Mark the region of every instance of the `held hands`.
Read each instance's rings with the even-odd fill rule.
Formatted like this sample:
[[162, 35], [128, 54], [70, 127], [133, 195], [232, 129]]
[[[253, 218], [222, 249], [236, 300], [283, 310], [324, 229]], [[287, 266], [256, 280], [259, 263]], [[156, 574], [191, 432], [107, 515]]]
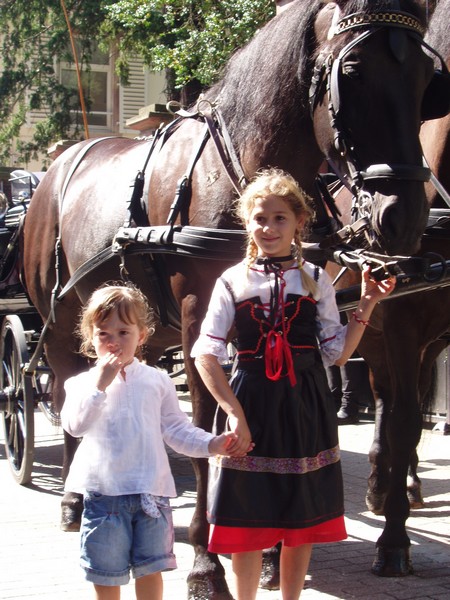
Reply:
[[226, 432], [212, 439], [209, 445], [209, 450], [211, 454], [218, 454], [228, 456], [233, 456], [237, 457], [244, 456], [254, 448], [254, 444], [250, 443], [247, 450], [242, 451], [238, 442], [238, 436], [232, 432]]
[[238, 419], [235, 417], [229, 417], [229, 425], [232, 430], [214, 438], [209, 445], [209, 449], [211, 453], [237, 457], [245, 455], [253, 450], [255, 444], [251, 440], [251, 434], [245, 419]]
[[119, 351], [116, 353], [109, 353], [97, 360], [96, 369], [98, 374], [97, 377], [97, 389], [104, 392], [106, 389], [112, 382], [123, 366], [121, 355], [123, 353]]

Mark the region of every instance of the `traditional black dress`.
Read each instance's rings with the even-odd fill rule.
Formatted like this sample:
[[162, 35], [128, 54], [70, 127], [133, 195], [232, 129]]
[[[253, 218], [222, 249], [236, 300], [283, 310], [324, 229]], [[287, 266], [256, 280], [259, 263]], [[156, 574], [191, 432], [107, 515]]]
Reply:
[[209, 550], [223, 553], [255, 550], [270, 547], [283, 540], [286, 545], [336, 541], [345, 538], [343, 491], [335, 405], [329, 389], [320, 349], [327, 347], [326, 360], [332, 362], [341, 354], [345, 330], [340, 322], [333, 289], [327, 274], [307, 263], [302, 264], [318, 282], [317, 298], [304, 291], [298, 267], [276, 273], [264, 266], [254, 265], [249, 269], [243, 262], [225, 272], [216, 285], [199, 339], [194, 346], [193, 355], [214, 354], [220, 359], [226, 357], [225, 344], [227, 334], [233, 324], [236, 330], [237, 368], [230, 383], [244, 410], [255, 447], [245, 458], [219, 457], [210, 458], [208, 505], [208, 519], [213, 526]]

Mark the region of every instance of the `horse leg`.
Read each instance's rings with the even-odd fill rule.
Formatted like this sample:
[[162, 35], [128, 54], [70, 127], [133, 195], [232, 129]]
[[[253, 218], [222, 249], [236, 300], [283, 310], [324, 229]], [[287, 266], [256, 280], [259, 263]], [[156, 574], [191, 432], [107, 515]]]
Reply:
[[407, 495], [410, 509], [419, 509], [424, 507], [424, 501], [422, 493], [422, 486], [420, 478], [418, 477], [417, 470], [419, 460], [416, 449], [412, 454], [410, 464], [408, 469], [407, 484]]
[[[81, 517], [83, 509], [83, 495], [73, 492], [65, 492], [61, 501], [61, 517], [60, 526], [61, 530], [68, 532], [79, 532], [81, 523]], [[63, 463], [62, 478], [64, 482], [67, 477], [70, 465], [73, 459], [76, 450], [78, 446], [78, 440], [64, 431], [64, 446]]]
[[[189, 527], [189, 538], [194, 550], [194, 564], [187, 578], [188, 588], [188, 598], [192, 600], [233, 600], [228, 588], [225, 577], [225, 572], [217, 554], [208, 552], [209, 525], [206, 518], [207, 500], [208, 465], [207, 459], [191, 459], [196, 479], [197, 497], [194, 514]], [[199, 302], [196, 296], [191, 295], [182, 300], [182, 336], [186, 375], [187, 375], [192, 405], [193, 421], [195, 425], [208, 431], [212, 431], [217, 404], [213, 397], [209, 394], [200, 378], [190, 355], [190, 351], [194, 340], [198, 337], [199, 329], [199, 320], [196, 314], [201, 314]]]
[[[405, 424], [404, 415], [394, 409], [391, 415], [388, 430], [388, 438], [391, 449], [391, 473], [390, 486], [384, 504], [385, 526], [382, 534], [376, 542], [376, 555], [372, 567], [372, 571], [375, 575], [388, 577], [403, 576], [413, 573], [410, 557], [410, 541], [406, 531], [406, 521], [409, 515], [409, 503], [406, 484], [409, 464], [411, 460], [411, 454], [420, 437], [420, 423], [414, 423], [414, 415]], [[400, 432], [407, 428], [411, 429], [403, 440], [403, 448], [395, 438], [400, 438]]]
[[370, 473], [368, 479], [368, 487], [365, 500], [368, 509], [375, 514], [380, 515], [384, 514], [384, 504], [390, 481], [390, 452], [386, 432], [387, 421], [392, 401], [392, 396], [389, 376], [387, 372], [386, 355], [383, 336], [380, 330], [370, 327], [366, 332], [358, 348], [359, 352], [364, 358], [370, 369], [370, 381], [375, 402], [375, 426], [373, 440], [369, 452]]
[[[419, 382], [419, 394], [421, 401], [421, 409], [426, 413], [430, 412], [433, 398], [433, 387], [434, 381], [433, 366], [437, 357], [447, 347], [447, 340], [443, 339], [439, 339], [431, 343], [424, 352], [422, 357]], [[422, 488], [420, 479], [417, 474], [418, 459], [417, 452], [414, 451], [408, 473], [407, 491], [410, 508], [415, 509], [419, 509], [424, 507], [424, 501], [422, 493]]]
[[406, 531], [406, 521], [409, 515], [409, 503], [407, 495], [407, 476], [410, 463], [421, 434], [421, 416], [418, 399], [418, 376], [420, 365], [420, 359], [415, 340], [402, 340], [399, 348], [398, 329], [395, 322], [390, 322], [385, 313], [385, 322], [384, 333], [387, 347], [390, 351], [388, 362], [394, 400], [386, 426], [386, 433], [390, 451], [391, 467], [390, 483], [384, 505], [385, 527], [376, 545], [377, 549], [371, 572], [379, 576], [405, 576], [413, 572], [410, 557], [410, 541]]
[[390, 483], [390, 450], [387, 441], [386, 430], [386, 426], [391, 403], [390, 390], [386, 388], [382, 388], [379, 386], [374, 388], [375, 408], [375, 422], [374, 435], [368, 456], [371, 469], [368, 479], [368, 486], [365, 500], [367, 508], [373, 513], [377, 515], [384, 515], [384, 505], [387, 493]]
[[[77, 353], [73, 332], [74, 322], [70, 328], [70, 323], [73, 322], [73, 311], [66, 312], [65, 307], [58, 306], [58, 321], [68, 326], [64, 333], [61, 326], [56, 332], [50, 332], [46, 344], [46, 354], [48, 362], [54, 372], [54, 379], [53, 396], [56, 410], [60, 411], [63, 405], [65, 396], [64, 387], [64, 381], [70, 377], [80, 372], [87, 364]], [[65, 492], [61, 501], [61, 517], [60, 526], [63, 531], [72, 532], [80, 531], [81, 517], [83, 507], [83, 495], [72, 492]], [[62, 472], [62, 480], [66, 480], [76, 450], [78, 446], [78, 439], [64, 431], [64, 446]]]
[[259, 585], [262, 589], [277, 590], [280, 588], [280, 564], [281, 542], [272, 548], [263, 550], [262, 565], [262, 570]]

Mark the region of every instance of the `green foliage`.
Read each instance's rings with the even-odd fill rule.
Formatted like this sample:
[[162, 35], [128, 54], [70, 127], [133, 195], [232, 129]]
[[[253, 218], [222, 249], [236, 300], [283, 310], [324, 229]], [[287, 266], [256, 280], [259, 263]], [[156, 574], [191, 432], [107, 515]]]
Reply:
[[231, 0], [191, 2], [177, 0], [161, 1], [121, 0], [110, 5], [106, 10], [107, 16], [101, 30], [110, 37], [116, 35], [119, 41], [120, 69], [126, 64], [130, 50], [138, 53], [152, 69], [159, 71], [170, 69], [175, 73], [175, 85], [179, 88], [194, 80], [198, 81], [203, 85], [209, 85], [216, 80], [224, 64], [233, 51], [245, 44], [262, 25], [275, 13], [275, 2], [268, 0]]
[[[73, 92], [60, 84], [54, 69], [59, 60], [73, 62], [68, 29], [60, 0], [1, 0], [0, 8], [0, 164], [9, 164], [13, 152], [25, 163], [39, 151], [43, 151], [52, 143], [62, 137], [79, 137], [79, 130], [71, 128], [69, 106]], [[103, 9], [110, 3], [97, 0], [66, 0], [67, 9], [70, 13], [72, 29], [83, 33], [78, 38], [81, 65], [87, 66], [93, 48], [93, 42], [104, 19]], [[25, 144], [18, 141], [21, 126], [25, 123], [28, 110], [40, 111], [46, 118], [36, 126], [33, 142]]]
[[[275, 3], [271, 0], [223, 0], [219, 1], [143, 0], [64, 0], [76, 38], [80, 65], [85, 72], [89, 69], [89, 61], [96, 44], [108, 51], [112, 43], [117, 49], [115, 68], [123, 83], [127, 83], [129, 58], [133, 55], [140, 56], [152, 70], [169, 72], [168, 80], [178, 89], [193, 81], [198, 81], [202, 86], [210, 85], [218, 76], [223, 65], [234, 50], [243, 45], [267, 19], [275, 13]], [[61, 85], [55, 68], [59, 61], [73, 62], [70, 39], [61, 0], [0, 0], [0, 164], [9, 164], [12, 151], [25, 163], [60, 138], [79, 138], [83, 132], [70, 121], [70, 107], [77, 101], [72, 90]], [[35, 128], [33, 141], [19, 144], [18, 136], [30, 110], [38, 111], [45, 117]]]

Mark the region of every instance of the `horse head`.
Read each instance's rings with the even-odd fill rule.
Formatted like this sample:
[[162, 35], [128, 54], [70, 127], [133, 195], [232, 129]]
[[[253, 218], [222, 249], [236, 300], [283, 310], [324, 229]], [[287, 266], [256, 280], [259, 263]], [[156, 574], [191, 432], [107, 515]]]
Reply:
[[[366, 2], [339, 2], [326, 3], [319, 12], [315, 22], [315, 33], [318, 43], [309, 100], [317, 142], [327, 161], [353, 195], [353, 218], [367, 221], [363, 245], [388, 254], [409, 254], [417, 251], [427, 222], [428, 208], [423, 184], [430, 179], [430, 170], [423, 165], [419, 131], [422, 121], [448, 110], [450, 86], [435, 73], [432, 54], [437, 54], [423, 41], [426, 25], [424, 6], [419, 2], [402, 1]], [[446, 102], [439, 106], [433, 101], [435, 87], [446, 92]]]

